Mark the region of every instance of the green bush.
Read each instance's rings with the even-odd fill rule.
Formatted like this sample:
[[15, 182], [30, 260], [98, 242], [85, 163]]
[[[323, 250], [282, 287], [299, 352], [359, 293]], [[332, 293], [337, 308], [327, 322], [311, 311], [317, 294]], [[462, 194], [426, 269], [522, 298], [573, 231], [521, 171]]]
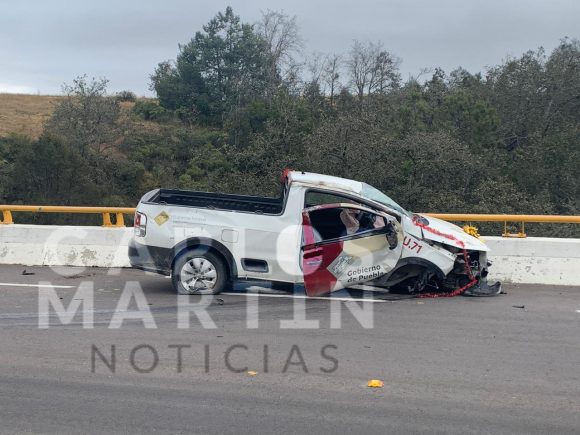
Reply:
[[156, 103], [151, 101], [137, 101], [133, 108], [133, 112], [140, 117], [145, 120], [156, 121], [162, 122], [171, 120], [173, 117], [173, 113], [170, 111], [160, 106]]
[[120, 102], [135, 102], [137, 98], [135, 94], [131, 91], [123, 90], [125, 91], [121, 91], [116, 94], [116, 100]]

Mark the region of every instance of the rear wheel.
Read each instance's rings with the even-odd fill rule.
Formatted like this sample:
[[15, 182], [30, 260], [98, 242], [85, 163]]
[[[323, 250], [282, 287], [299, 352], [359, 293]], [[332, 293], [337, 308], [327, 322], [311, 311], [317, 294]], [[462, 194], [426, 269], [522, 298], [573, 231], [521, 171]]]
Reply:
[[194, 249], [183, 254], [176, 260], [172, 272], [172, 283], [178, 294], [186, 295], [195, 294], [217, 294], [223, 291], [228, 284], [228, 277], [226, 265], [222, 258], [210, 251], [199, 249]]

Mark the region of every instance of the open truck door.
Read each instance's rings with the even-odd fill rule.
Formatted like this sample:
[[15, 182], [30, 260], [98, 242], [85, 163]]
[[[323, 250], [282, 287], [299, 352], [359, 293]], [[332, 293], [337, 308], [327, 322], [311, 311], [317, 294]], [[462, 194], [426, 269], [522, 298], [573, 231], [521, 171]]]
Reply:
[[353, 204], [326, 204], [303, 209], [303, 227], [302, 266], [306, 293], [309, 297], [324, 294], [357, 284], [375, 280], [393, 269], [401, 257], [403, 233], [400, 223], [391, 215]]

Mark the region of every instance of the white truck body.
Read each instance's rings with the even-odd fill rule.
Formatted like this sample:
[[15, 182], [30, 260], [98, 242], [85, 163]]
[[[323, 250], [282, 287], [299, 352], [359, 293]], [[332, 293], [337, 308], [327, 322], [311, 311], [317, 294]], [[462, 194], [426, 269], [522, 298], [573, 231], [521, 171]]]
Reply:
[[[455, 270], [464, 250], [477, 253], [478, 258], [472, 273], [483, 279], [487, 273], [486, 245], [460, 228], [445, 221], [413, 215], [389, 201], [380, 202], [374, 199], [377, 191], [365, 192], [371, 187], [360, 182], [324, 175], [286, 170], [284, 180], [284, 194], [279, 200], [231, 195], [157, 190], [145, 194], [137, 208], [136, 233], [129, 251], [133, 267], [169, 275], [178, 273], [174, 269], [176, 259], [185, 252], [203, 246], [214, 251], [226, 263], [229, 279], [255, 279], [298, 284], [306, 283], [307, 294], [318, 294], [344, 287], [348, 284], [371, 281], [389, 285], [389, 278], [396, 277], [404, 282], [410, 280], [424, 269], [442, 282]], [[343, 211], [352, 208], [360, 215], [367, 213], [375, 220], [385, 218], [384, 222], [397, 232], [397, 247], [373, 248], [364, 256], [365, 245], [385, 238], [383, 229], [372, 229], [367, 233], [343, 235], [331, 240], [323, 240], [304, 220], [323, 209], [336, 216], [339, 209]], [[334, 252], [343, 251], [347, 272], [361, 271], [359, 278], [350, 276], [349, 282], [336, 275], [336, 282], [325, 285], [308, 281], [307, 275], [312, 268], [305, 264], [305, 258], [317, 254], [329, 256], [328, 249]], [[336, 203], [315, 207], [306, 203], [310, 191], [314, 195], [330, 195], [339, 199]], [[364, 272], [369, 267], [379, 268], [380, 273], [370, 274]], [[412, 269], [407, 279], [400, 272], [401, 268]], [[325, 263], [318, 258], [309, 265]], [[319, 253], [322, 246], [326, 253]]]

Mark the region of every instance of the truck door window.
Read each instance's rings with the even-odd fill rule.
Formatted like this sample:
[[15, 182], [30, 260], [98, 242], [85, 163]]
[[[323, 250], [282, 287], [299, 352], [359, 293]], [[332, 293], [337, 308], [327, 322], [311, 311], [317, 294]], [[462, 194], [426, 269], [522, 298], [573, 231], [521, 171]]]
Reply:
[[359, 233], [379, 229], [385, 226], [385, 221], [383, 217], [363, 210], [348, 208], [337, 207], [335, 208], [324, 208], [310, 212], [310, 219], [314, 232], [316, 241], [324, 241]]

